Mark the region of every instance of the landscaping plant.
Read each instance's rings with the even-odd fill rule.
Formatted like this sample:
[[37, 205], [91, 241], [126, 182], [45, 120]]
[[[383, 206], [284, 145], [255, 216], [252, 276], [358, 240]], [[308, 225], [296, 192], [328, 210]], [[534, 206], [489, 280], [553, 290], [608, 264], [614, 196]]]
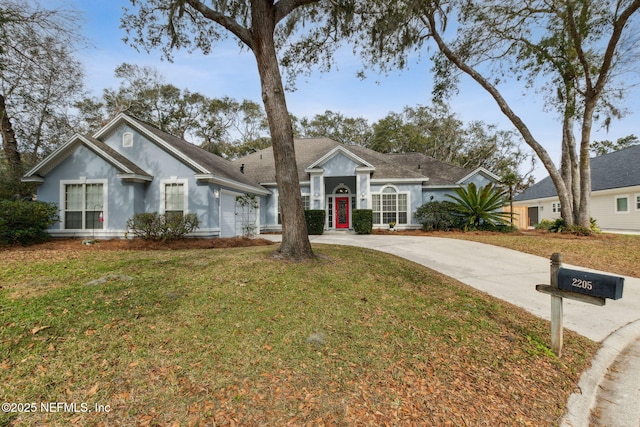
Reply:
[[473, 182], [464, 187], [455, 189], [455, 195], [445, 195], [454, 201], [455, 209], [463, 219], [464, 228], [473, 230], [505, 224], [510, 214], [501, 210], [506, 203], [506, 194], [504, 190], [491, 183], [483, 187], [477, 187]]

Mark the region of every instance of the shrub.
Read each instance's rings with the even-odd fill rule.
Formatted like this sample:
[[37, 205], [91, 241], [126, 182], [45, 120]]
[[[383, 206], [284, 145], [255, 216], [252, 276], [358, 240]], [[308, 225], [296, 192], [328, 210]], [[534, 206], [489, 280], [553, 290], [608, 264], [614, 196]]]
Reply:
[[464, 228], [474, 230], [487, 223], [494, 224], [503, 224], [507, 222], [506, 218], [510, 217], [510, 213], [501, 210], [506, 203], [506, 193], [502, 188], [498, 187], [491, 183], [481, 187], [476, 186], [475, 183], [470, 183], [465, 187], [454, 189], [455, 195], [445, 195], [453, 200], [459, 213], [464, 219]]
[[590, 227], [578, 226], [579, 225], [566, 226], [566, 222], [563, 218], [559, 218], [554, 221], [546, 219], [543, 220], [534, 228], [539, 229], [546, 229], [551, 232], [562, 233], [568, 233], [580, 236], [588, 236], [592, 234], [601, 232], [594, 218], [590, 218]]
[[553, 226], [554, 222], [554, 221], [548, 219], [544, 219], [539, 222], [539, 223], [535, 225], [535, 229], [548, 230]]
[[454, 202], [444, 201], [427, 202], [418, 208], [414, 216], [419, 223], [422, 224], [422, 229], [425, 231], [448, 231], [459, 226], [460, 226], [461, 219], [456, 210]]
[[305, 218], [307, 226], [307, 230], [309, 235], [319, 235], [323, 234], [324, 230], [326, 214], [324, 210], [305, 210]]
[[564, 232], [566, 229], [566, 223], [564, 219], [562, 218], [558, 218], [549, 226], [548, 231], [553, 232], [559, 233]]
[[369, 209], [354, 209], [352, 212], [353, 227], [355, 232], [358, 234], [371, 234], [373, 227], [373, 210]]
[[27, 245], [41, 242], [48, 239], [49, 235], [46, 231], [47, 228], [59, 221], [58, 210], [56, 204], [33, 201], [14, 201], [4, 200], [0, 202], [0, 244], [16, 244]]
[[199, 219], [195, 213], [191, 213], [186, 215], [178, 214], [171, 214], [167, 215], [155, 212], [151, 213], [145, 213], [135, 214], [134, 217], [127, 221], [127, 227], [135, 236], [146, 240], [163, 241], [168, 241], [178, 239], [184, 237], [185, 235], [194, 231], [199, 227]]

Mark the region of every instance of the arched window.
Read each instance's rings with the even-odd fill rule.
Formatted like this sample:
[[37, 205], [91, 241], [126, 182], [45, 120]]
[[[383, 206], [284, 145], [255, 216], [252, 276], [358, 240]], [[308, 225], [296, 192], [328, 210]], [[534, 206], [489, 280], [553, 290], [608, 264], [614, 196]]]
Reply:
[[397, 224], [407, 224], [408, 218], [408, 202], [407, 193], [400, 193], [396, 187], [388, 185], [382, 188], [379, 194], [372, 194], [372, 205], [374, 220], [374, 224], [383, 225], [393, 222]]

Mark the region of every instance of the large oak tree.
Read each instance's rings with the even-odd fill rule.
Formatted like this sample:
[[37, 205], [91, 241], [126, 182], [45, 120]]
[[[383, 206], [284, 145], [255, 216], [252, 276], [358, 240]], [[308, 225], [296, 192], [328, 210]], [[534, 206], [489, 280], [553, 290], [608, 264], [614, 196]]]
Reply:
[[[282, 243], [277, 252], [282, 258], [299, 260], [312, 258], [313, 254], [307, 233], [297, 171], [293, 140], [292, 122], [286, 105], [285, 90], [278, 60], [279, 49], [284, 50], [290, 35], [300, 39], [303, 21], [314, 29], [332, 27], [338, 22], [337, 11], [342, 7], [336, 3], [316, 0], [234, 0], [213, 0], [208, 2], [197, 0], [150, 0], [146, 1], [130, 0], [137, 10], [127, 10], [121, 22], [132, 37], [129, 43], [151, 49], [160, 47], [169, 58], [173, 49], [184, 48], [197, 48], [206, 54], [210, 52], [215, 42], [230, 34], [238, 40], [240, 45], [253, 53], [260, 78], [263, 101], [268, 120], [275, 160], [275, 167], [283, 222]], [[306, 47], [311, 45], [322, 46], [322, 41], [314, 38], [311, 30]], [[320, 56], [330, 53], [332, 49], [328, 48]]]

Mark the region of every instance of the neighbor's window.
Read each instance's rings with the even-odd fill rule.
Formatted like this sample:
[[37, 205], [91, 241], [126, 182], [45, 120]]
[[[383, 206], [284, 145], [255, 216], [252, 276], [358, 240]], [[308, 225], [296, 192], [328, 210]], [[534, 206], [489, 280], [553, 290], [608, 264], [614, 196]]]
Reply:
[[407, 193], [399, 193], [394, 187], [385, 187], [380, 194], [372, 194], [372, 205], [374, 221], [375, 224], [388, 224], [391, 222], [395, 222], [398, 224], [407, 224], [408, 218], [408, 210]]
[[636, 198], [636, 210], [640, 210], [640, 195], [637, 195]]
[[561, 203], [553, 203], [552, 206], [552, 212], [555, 213], [560, 213], [561, 211]]
[[64, 225], [65, 229], [103, 229], [104, 219], [103, 213], [104, 211], [104, 187], [102, 183], [86, 183], [81, 184], [65, 184], [65, 196]]
[[629, 211], [628, 201], [628, 197], [626, 196], [622, 196], [624, 197], [616, 197], [616, 212], [619, 213], [625, 213]]

